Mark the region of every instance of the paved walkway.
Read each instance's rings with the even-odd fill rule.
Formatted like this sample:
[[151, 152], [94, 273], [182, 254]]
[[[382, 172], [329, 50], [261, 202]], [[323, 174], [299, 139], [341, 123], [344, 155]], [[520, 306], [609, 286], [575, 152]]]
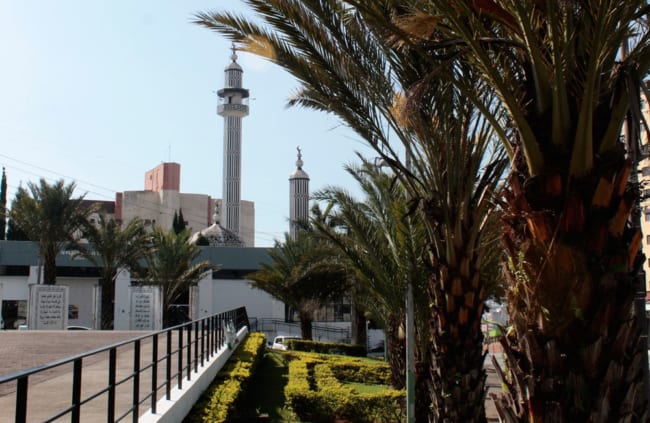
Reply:
[[[0, 331], [0, 375], [6, 375], [16, 371], [38, 366], [142, 335], [147, 332], [114, 331]], [[30, 377], [28, 385], [28, 412], [27, 421], [32, 422], [42, 421], [71, 405], [72, 385], [72, 364], [66, 364]], [[104, 388], [107, 382], [108, 353], [101, 353], [83, 360], [82, 383], [82, 399]], [[15, 398], [16, 382], [11, 382], [0, 386], [0, 423], [13, 421], [15, 410]], [[81, 422], [106, 422], [107, 395], [105, 393], [82, 407]], [[118, 347], [117, 362], [117, 381], [124, 378], [133, 370], [133, 346]], [[127, 382], [116, 390], [116, 416], [123, 414], [130, 406], [132, 396], [133, 382]], [[149, 392], [151, 374], [147, 371], [140, 380], [141, 392]], [[147, 360], [151, 353], [151, 342], [143, 342], [142, 347], [141, 363]], [[59, 420], [69, 421], [69, 416]], [[147, 410], [141, 408], [140, 413]]]

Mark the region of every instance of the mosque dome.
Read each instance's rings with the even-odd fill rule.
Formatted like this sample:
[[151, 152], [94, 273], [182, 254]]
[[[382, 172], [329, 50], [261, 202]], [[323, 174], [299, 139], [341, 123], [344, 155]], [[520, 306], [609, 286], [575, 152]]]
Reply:
[[195, 244], [199, 241], [200, 238], [205, 238], [208, 242], [208, 246], [223, 247], [244, 247], [245, 245], [244, 241], [235, 233], [225, 228], [217, 223], [216, 223], [204, 229], [193, 234], [189, 241]]
[[309, 178], [308, 174], [304, 171], [301, 169], [299, 168], [295, 170], [290, 174], [290, 179], [309, 179]]
[[231, 70], [237, 70], [242, 71], [242, 67], [237, 63], [237, 59], [238, 57], [236, 53], [236, 49], [233, 43], [232, 50], [231, 58], [231, 62], [225, 69], [226, 71]]
[[232, 61], [225, 69], [225, 71], [234, 70], [242, 71], [242, 67], [235, 61]]

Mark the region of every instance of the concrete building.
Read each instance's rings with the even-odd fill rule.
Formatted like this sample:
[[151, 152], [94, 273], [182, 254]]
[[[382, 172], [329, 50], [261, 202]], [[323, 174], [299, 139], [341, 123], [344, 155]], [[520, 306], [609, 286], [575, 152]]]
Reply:
[[[202, 247], [201, 254], [196, 261], [207, 260], [220, 267], [218, 271], [213, 272], [200, 282], [197, 308], [194, 317], [202, 317], [241, 306], [246, 306], [250, 318], [263, 319], [284, 319], [284, 305], [265, 292], [252, 287], [245, 275], [260, 268], [260, 263], [269, 261], [266, 248], [226, 248]], [[28, 314], [29, 287], [38, 282], [38, 244], [27, 241], [0, 241], [0, 312], [6, 329], [13, 329], [26, 322]], [[68, 325], [98, 328], [99, 304], [100, 295], [98, 282], [99, 274], [96, 266], [84, 258], [77, 256], [75, 251], [65, 250], [57, 256], [57, 285], [69, 287]], [[128, 329], [128, 308], [129, 302], [127, 288], [131, 281], [129, 273], [123, 271], [116, 282], [115, 313], [115, 329]]]
[[188, 227], [198, 230], [210, 225], [214, 211], [214, 202], [210, 195], [180, 193], [181, 164], [177, 163], [162, 163], [145, 173], [144, 191], [127, 191], [116, 194], [115, 209], [115, 218], [124, 222], [128, 222], [137, 217], [142, 219], [147, 223], [161, 227], [165, 230], [172, 228], [174, 214], [181, 211]]
[[[154, 168], [145, 172], [144, 190], [138, 191], [125, 191], [117, 194], [112, 213], [110, 205], [102, 203], [102, 209], [106, 214], [126, 223], [137, 217], [149, 224], [159, 226], [166, 231], [172, 228], [174, 214], [182, 211], [183, 217], [188, 227], [194, 232], [202, 230], [219, 221], [222, 200], [213, 198], [206, 194], [198, 194], [184, 193], [180, 192], [181, 167], [180, 163], [162, 163]], [[241, 204], [241, 238], [246, 246], [253, 247], [255, 243], [255, 213], [254, 202], [243, 200]], [[93, 200], [88, 200], [89, 203], [98, 203]]]

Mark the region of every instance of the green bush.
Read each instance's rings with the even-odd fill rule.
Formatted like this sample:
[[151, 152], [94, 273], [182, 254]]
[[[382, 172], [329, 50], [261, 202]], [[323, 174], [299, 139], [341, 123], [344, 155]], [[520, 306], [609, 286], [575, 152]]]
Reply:
[[297, 351], [312, 352], [324, 354], [334, 354], [361, 357], [366, 357], [366, 347], [362, 345], [355, 345], [342, 343], [322, 342], [313, 341], [298, 339], [289, 339], [287, 341], [288, 349]]
[[[370, 375], [382, 385], [389, 378], [389, 367], [384, 363], [349, 357], [326, 356], [312, 353], [290, 353], [292, 360], [289, 364], [289, 379], [285, 391], [285, 395], [294, 411], [302, 420], [317, 423], [333, 422], [338, 418], [357, 423], [366, 423], [383, 422], [390, 423], [402, 421], [404, 417], [404, 391], [390, 389], [374, 394], [360, 394], [348, 386], [343, 385], [341, 381], [369, 382], [362, 375]], [[353, 377], [353, 369], [357, 369], [359, 373]]]
[[237, 350], [231, 356], [226, 364], [217, 375], [214, 380], [195, 405], [185, 421], [189, 423], [217, 423], [227, 421], [229, 417], [236, 407], [237, 402], [245, 391], [248, 381], [254, 372], [255, 367], [261, 362], [265, 349], [265, 333], [256, 332], [248, 335]]

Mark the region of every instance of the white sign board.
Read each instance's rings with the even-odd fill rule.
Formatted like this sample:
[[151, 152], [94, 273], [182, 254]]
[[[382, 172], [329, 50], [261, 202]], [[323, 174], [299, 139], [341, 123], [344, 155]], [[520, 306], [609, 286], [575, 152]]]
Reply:
[[65, 330], [68, 324], [68, 312], [69, 290], [69, 286], [51, 285], [30, 285], [30, 291], [28, 313], [28, 328], [38, 330]]
[[149, 331], [162, 329], [162, 312], [161, 287], [156, 285], [149, 285], [147, 286], [133, 286], [129, 287], [130, 308], [130, 319], [129, 330], [144, 330]]

